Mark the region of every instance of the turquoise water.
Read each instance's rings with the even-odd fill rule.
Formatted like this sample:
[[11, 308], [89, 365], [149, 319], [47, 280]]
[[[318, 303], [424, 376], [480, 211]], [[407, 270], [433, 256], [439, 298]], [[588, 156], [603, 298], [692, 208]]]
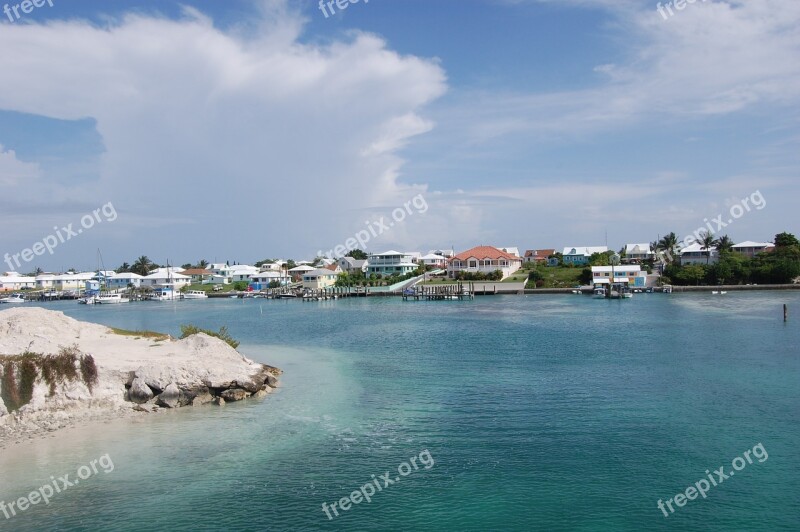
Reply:
[[[404, 302], [391, 297], [312, 303], [257, 300], [217, 300], [95, 308], [67, 302], [46, 304], [77, 318], [130, 329], [153, 329], [177, 334], [182, 322], [213, 328], [226, 325], [249, 357], [284, 368], [281, 390], [264, 400], [171, 412], [136, 422], [119, 421], [61, 434], [0, 455], [0, 500], [10, 501], [56, 478], [108, 453], [115, 470], [96, 475], [7, 521], [0, 512], [0, 530], [379, 530], [767, 530], [800, 529], [800, 293], [768, 292], [724, 295], [642, 294], [629, 301], [602, 301], [579, 296], [492, 296], [469, 302]], [[656, 501], [670, 499], [721, 466], [731, 471], [731, 461], [760, 443], [769, 459], [754, 462], [665, 518]], [[329, 521], [323, 509], [388, 471], [392, 480], [413, 456], [419, 468], [362, 502]], [[782, 303], [791, 305], [790, 323], [782, 323]], [[426, 469], [419, 454], [427, 450], [434, 464]]]

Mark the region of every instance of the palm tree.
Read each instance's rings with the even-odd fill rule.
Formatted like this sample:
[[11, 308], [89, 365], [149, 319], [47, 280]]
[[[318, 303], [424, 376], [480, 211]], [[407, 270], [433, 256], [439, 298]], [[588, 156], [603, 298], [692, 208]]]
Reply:
[[706, 253], [707, 259], [707, 266], [710, 262], [711, 248], [715, 245], [716, 241], [711, 231], [705, 231], [697, 242], [701, 244], [702, 249], [704, 249]]
[[670, 232], [670, 233], [664, 236], [656, 245], [656, 249], [666, 252], [667, 262], [672, 261], [673, 254], [678, 243], [678, 237], [674, 232]]
[[127, 262], [123, 262], [123, 263], [116, 271], [116, 273], [125, 273], [130, 271], [131, 266]]
[[201, 259], [197, 264], [197, 268], [202, 269], [206, 269], [209, 264], [205, 259]]
[[720, 255], [733, 251], [733, 247], [734, 243], [727, 235], [723, 235], [723, 236], [717, 239], [714, 244], [717, 248]]
[[147, 256], [141, 256], [135, 261], [133, 265], [130, 269], [131, 272], [144, 276], [148, 275], [153, 264]]

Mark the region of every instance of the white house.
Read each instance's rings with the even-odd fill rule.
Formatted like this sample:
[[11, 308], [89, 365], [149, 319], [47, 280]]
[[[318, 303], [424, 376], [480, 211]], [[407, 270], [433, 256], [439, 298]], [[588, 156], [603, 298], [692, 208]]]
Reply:
[[627, 262], [652, 260], [656, 256], [649, 243], [636, 243], [634, 244], [626, 244], [624, 260]]
[[283, 286], [290, 282], [290, 276], [284, 271], [264, 271], [254, 274], [250, 278], [250, 285], [256, 290], [260, 290], [268, 288], [271, 283], [276, 282]]
[[367, 271], [368, 264], [368, 260], [361, 260], [346, 256], [347, 257], [341, 257], [338, 261], [338, 265], [341, 269], [341, 270], [349, 273], [359, 271], [363, 273]]
[[425, 266], [429, 266], [437, 268], [446, 268], [448, 259], [442, 255], [431, 253], [421, 257], [420, 262]]
[[680, 252], [680, 265], [711, 264], [716, 264], [719, 258], [717, 248], [713, 246], [708, 249], [704, 248], [700, 243], [694, 243], [689, 246], [682, 248]]
[[[0, 276], [0, 291], [12, 291], [35, 288], [36, 284], [35, 278], [33, 277], [22, 276], [18, 274], [13, 275]], [[17, 272], [9, 272], [13, 274]]]
[[500, 247], [502, 248], [497, 248], [509, 254], [517, 257], [521, 257], [518, 247]]
[[36, 289], [52, 289], [56, 286], [57, 275], [51, 273], [39, 274], [41, 275], [36, 276]]
[[751, 258], [760, 253], [770, 251], [775, 248], [773, 243], [754, 242], [752, 241], [746, 241], [732, 246], [733, 250], [746, 256]]
[[303, 275], [303, 288], [310, 289], [319, 289], [332, 287], [335, 284], [338, 274], [331, 270], [322, 268], [321, 269], [317, 269], [307, 272]]
[[85, 288], [86, 281], [97, 278], [97, 274], [94, 272], [83, 272], [77, 273], [73, 272], [70, 272], [56, 276], [54, 288], [61, 291], [72, 290], [81, 290]]
[[416, 252], [401, 252], [391, 250], [381, 253], [375, 253], [368, 256], [368, 263], [367, 270], [369, 274], [382, 275], [388, 276], [393, 274], [404, 275], [412, 272], [416, 270], [418, 266], [414, 261], [414, 256], [420, 254]]
[[586, 247], [564, 247], [562, 253], [562, 260], [565, 265], [570, 264], [580, 265], [588, 263], [591, 256], [595, 253], [603, 253], [608, 252], [608, 246], [588, 246]]
[[135, 288], [139, 288], [141, 286], [142, 276], [136, 273], [128, 272], [121, 273], [115, 273], [107, 279], [108, 287], [112, 289], [121, 289], [128, 288], [129, 285]]
[[620, 265], [616, 266], [595, 266], [591, 267], [594, 286], [606, 285], [611, 283], [612, 268], [613, 269], [614, 283], [620, 283], [639, 288], [645, 287], [647, 280], [647, 272], [642, 270], [639, 265]]
[[522, 264], [522, 258], [510, 254], [498, 248], [490, 246], [478, 246], [471, 249], [455, 255], [448, 263], [448, 277], [454, 278], [458, 272], [483, 273], [487, 274], [499, 270], [502, 272], [502, 278], [504, 279], [521, 268]]
[[191, 282], [191, 277], [183, 274], [164, 271], [156, 271], [141, 279], [140, 287], [172, 286], [176, 289], [180, 289], [184, 286], [188, 286]]
[[289, 274], [294, 278], [302, 278], [303, 275], [308, 272], [314, 271], [316, 268], [307, 264], [303, 264], [295, 267], [289, 270]]
[[230, 267], [230, 278], [232, 282], [241, 282], [239, 281], [249, 282], [252, 276], [259, 273], [259, 268], [254, 266], [244, 265], [235, 265]]

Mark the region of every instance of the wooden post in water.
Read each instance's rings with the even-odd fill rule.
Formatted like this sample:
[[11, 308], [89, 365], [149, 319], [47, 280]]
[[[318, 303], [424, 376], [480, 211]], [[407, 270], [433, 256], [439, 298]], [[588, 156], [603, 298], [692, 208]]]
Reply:
[[784, 322], [787, 322], [788, 320], [788, 308], [787, 304], [784, 304], [783, 307], [783, 314]]

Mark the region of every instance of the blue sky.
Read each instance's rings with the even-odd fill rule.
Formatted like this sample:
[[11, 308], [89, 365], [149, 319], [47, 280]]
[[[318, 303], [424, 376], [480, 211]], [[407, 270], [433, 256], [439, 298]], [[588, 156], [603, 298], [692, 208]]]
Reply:
[[119, 214], [21, 265], [19, 271], [95, 268], [98, 247], [108, 268], [145, 254], [157, 262], [253, 261], [268, 257], [308, 258], [341, 244], [365, 226], [422, 193], [428, 206], [369, 241], [367, 249], [427, 250], [485, 244], [525, 249], [605, 244], [618, 248], [628, 242], [648, 242], [672, 230], [682, 236], [759, 190], [767, 207], [749, 212], [723, 230], [735, 240], [769, 240], [780, 231], [798, 232], [794, 202], [798, 196], [800, 65], [800, 5], [794, 0], [719, 0], [690, 4], [665, 21], [651, 2], [629, 0], [363, 0], [326, 18], [312, 0], [54, 2], [12, 21], [0, 18], [0, 209], [3, 219], [0, 253], [16, 254], [110, 201]]

